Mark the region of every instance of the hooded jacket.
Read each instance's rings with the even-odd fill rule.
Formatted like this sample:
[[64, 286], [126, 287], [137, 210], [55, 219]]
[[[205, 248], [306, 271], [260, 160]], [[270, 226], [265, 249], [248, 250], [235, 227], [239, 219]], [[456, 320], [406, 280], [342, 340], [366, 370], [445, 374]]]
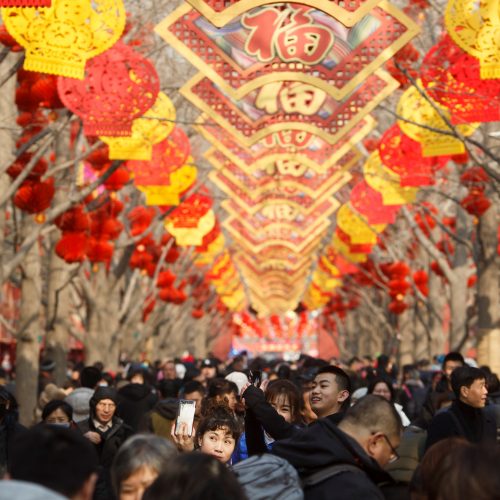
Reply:
[[366, 453], [356, 441], [341, 430], [330, 419], [319, 419], [307, 428], [295, 433], [293, 437], [285, 440], [277, 441], [274, 445], [272, 453], [288, 460], [297, 470], [302, 480], [330, 466], [338, 464], [347, 464], [356, 467], [360, 470], [345, 470], [334, 475], [317, 484], [304, 488], [305, 500], [325, 500], [333, 498], [337, 500], [348, 500], [361, 499], [366, 500], [385, 499], [377, 485], [392, 482], [391, 477], [370, 457]]
[[120, 409], [120, 416], [128, 426], [129, 425], [136, 433], [139, 427], [139, 424], [144, 415], [154, 407], [158, 399], [149, 386], [144, 384], [130, 383], [121, 388], [118, 392], [118, 398]]

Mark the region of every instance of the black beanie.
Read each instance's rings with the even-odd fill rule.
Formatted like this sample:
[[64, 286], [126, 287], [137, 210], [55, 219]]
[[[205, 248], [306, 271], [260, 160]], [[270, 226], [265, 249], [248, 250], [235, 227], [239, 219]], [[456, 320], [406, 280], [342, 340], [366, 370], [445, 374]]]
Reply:
[[89, 402], [90, 410], [92, 416], [95, 416], [95, 408], [99, 401], [107, 399], [112, 400], [117, 406], [118, 400], [118, 396], [116, 390], [113, 388], [103, 386], [97, 388], [94, 393]]

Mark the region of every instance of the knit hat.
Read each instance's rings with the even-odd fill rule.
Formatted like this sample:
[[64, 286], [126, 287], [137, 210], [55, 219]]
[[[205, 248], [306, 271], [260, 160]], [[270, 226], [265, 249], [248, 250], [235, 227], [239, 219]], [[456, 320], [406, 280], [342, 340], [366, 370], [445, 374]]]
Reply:
[[118, 396], [116, 390], [113, 388], [103, 386], [99, 386], [95, 391], [92, 397], [89, 402], [90, 412], [91, 416], [95, 416], [95, 409], [98, 403], [103, 400], [108, 399], [112, 401], [117, 405], [118, 403]]

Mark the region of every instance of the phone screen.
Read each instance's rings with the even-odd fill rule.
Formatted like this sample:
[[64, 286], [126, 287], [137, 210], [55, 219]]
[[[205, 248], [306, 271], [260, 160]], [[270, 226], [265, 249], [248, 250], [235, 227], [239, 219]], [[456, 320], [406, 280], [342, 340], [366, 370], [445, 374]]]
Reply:
[[196, 402], [192, 400], [180, 400], [179, 403], [178, 413], [176, 423], [175, 434], [178, 434], [180, 426], [183, 423], [187, 425], [188, 433], [190, 437], [193, 432], [193, 425], [195, 413]]

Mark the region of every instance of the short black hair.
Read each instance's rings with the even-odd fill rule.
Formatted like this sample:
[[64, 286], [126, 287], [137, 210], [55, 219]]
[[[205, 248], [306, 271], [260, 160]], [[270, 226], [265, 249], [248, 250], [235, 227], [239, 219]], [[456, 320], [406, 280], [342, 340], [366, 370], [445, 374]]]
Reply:
[[91, 475], [97, 471], [98, 465], [98, 457], [93, 444], [76, 430], [70, 430], [54, 426], [36, 426], [17, 436], [14, 440], [9, 457], [9, 472], [12, 479], [35, 483], [46, 487], [67, 497], [72, 497], [79, 491]]
[[238, 395], [239, 391], [237, 386], [234, 382], [221, 378], [214, 378], [209, 382], [207, 394], [207, 398], [216, 398], [217, 396], [221, 396], [232, 393]]
[[172, 398], [177, 398], [179, 390], [179, 383], [177, 380], [163, 379], [158, 382], [157, 387], [160, 394], [163, 399]]
[[352, 391], [351, 388], [351, 381], [349, 376], [344, 370], [337, 366], [331, 365], [323, 367], [318, 370], [316, 376], [325, 373], [329, 373], [335, 375], [337, 384], [338, 384], [340, 390], [347, 390], [350, 395]]
[[62, 400], [52, 400], [47, 403], [44, 407], [42, 411], [42, 416], [41, 414], [42, 421], [45, 421], [48, 416], [52, 413], [58, 409], [61, 409], [67, 416], [70, 421], [73, 420], [73, 409], [71, 405], [66, 402]]
[[442, 365], [443, 369], [448, 361], [460, 362], [463, 365], [465, 365], [465, 361], [461, 353], [453, 351], [451, 352], [450, 352], [444, 357]]
[[102, 377], [101, 370], [94, 366], [87, 366], [82, 369], [80, 376], [80, 382], [82, 387], [93, 389], [97, 386]]
[[183, 398], [186, 394], [190, 394], [194, 392], [198, 392], [204, 396], [205, 394], [205, 388], [201, 382], [192, 380], [183, 385], [183, 386], [180, 391], [180, 394]]
[[197, 438], [201, 440], [202, 436], [207, 432], [214, 431], [227, 428], [229, 432], [236, 442], [237, 442], [242, 432], [242, 428], [238, 419], [234, 415], [232, 411], [225, 404], [217, 404], [208, 408], [206, 415], [201, 420], [196, 431]]
[[476, 380], [486, 380], [486, 375], [483, 371], [478, 368], [467, 366], [460, 367], [454, 370], [451, 375], [451, 383], [452, 389], [456, 397], [459, 398], [460, 396], [461, 388], [465, 386], [469, 388], [474, 382]]

